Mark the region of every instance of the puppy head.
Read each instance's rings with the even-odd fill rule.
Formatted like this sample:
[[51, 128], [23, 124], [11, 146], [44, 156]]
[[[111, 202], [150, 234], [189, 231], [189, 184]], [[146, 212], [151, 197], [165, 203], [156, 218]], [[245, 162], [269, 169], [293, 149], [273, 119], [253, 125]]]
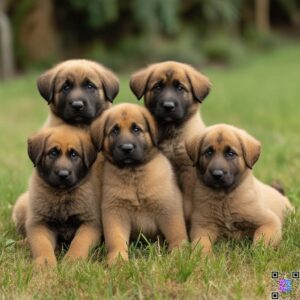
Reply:
[[207, 128], [202, 135], [186, 143], [186, 149], [189, 156], [197, 168], [197, 175], [204, 184], [215, 189], [220, 189], [231, 190], [237, 186], [249, 169], [251, 169], [258, 159], [260, 154], [261, 145], [258, 141], [243, 130], [227, 125], [219, 124]]
[[197, 111], [199, 102], [201, 103], [209, 93], [211, 84], [208, 78], [187, 64], [169, 61], [151, 65], [148, 67], [137, 72], [131, 76], [130, 83], [131, 89], [138, 99], [144, 96], [145, 104], [146, 106], [155, 117], [159, 123], [180, 124]]
[[108, 108], [118, 93], [119, 89], [119, 82], [116, 76], [109, 70], [97, 63], [83, 59], [81, 60], [68, 60], [47, 71], [38, 78], [37, 85], [39, 91], [41, 95], [48, 103], [53, 113], [67, 123], [76, 124], [89, 124], [102, 113], [102, 111]]
[[88, 173], [90, 168], [96, 159], [97, 157], [97, 151], [93, 144], [89, 135], [84, 130], [73, 127], [73, 126], [62, 125], [56, 127], [43, 129], [33, 136], [28, 139], [28, 154], [31, 160], [37, 168], [38, 173], [41, 178], [52, 187], [62, 189], [71, 188], [78, 184]]
[[92, 124], [91, 131], [93, 141], [99, 150], [103, 150], [105, 157], [111, 162], [119, 167], [133, 167], [142, 164], [151, 159], [151, 157], [156, 150], [157, 129], [154, 120], [148, 111], [144, 107], [133, 104], [124, 103], [115, 106], [106, 111], [101, 117]]

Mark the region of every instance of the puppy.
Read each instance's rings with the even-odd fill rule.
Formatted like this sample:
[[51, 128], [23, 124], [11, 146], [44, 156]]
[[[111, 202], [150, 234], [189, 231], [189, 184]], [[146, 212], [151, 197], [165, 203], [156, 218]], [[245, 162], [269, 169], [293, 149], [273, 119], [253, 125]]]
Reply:
[[158, 125], [159, 137], [158, 141], [159, 147], [171, 162], [175, 170], [179, 186], [183, 194], [184, 211], [186, 220], [189, 220], [191, 212], [192, 191], [196, 180], [196, 174], [191, 162], [186, 152], [184, 141], [193, 137], [194, 133], [204, 130], [204, 124], [199, 113], [199, 105], [205, 99], [209, 92], [211, 84], [208, 78], [190, 66], [182, 63], [170, 61], [151, 65], [137, 72], [131, 76], [130, 83], [131, 89], [138, 99], [144, 97], [144, 103], [156, 120]]
[[[50, 110], [48, 118], [43, 127], [50, 127], [63, 124], [67, 124], [88, 129], [92, 121], [98, 118], [104, 110], [110, 107], [119, 90], [119, 82], [117, 77], [109, 70], [103, 66], [95, 62], [82, 59], [74, 59], [65, 61], [57, 65], [40, 76], [37, 81], [37, 87], [42, 97], [48, 102]], [[16, 202], [21, 203], [28, 201], [28, 191], [20, 195]]]
[[112, 264], [120, 254], [124, 260], [128, 260], [128, 245], [131, 237], [136, 237], [140, 232], [149, 237], [154, 237], [160, 232], [164, 235], [169, 245], [170, 250], [178, 246], [187, 239], [183, 213], [181, 193], [177, 187], [171, 165], [168, 160], [156, 147], [157, 134], [154, 120], [146, 109], [140, 106], [132, 104], [120, 104], [104, 112], [102, 117], [93, 124], [91, 130], [93, 142], [103, 151], [105, 159], [103, 169], [102, 217], [105, 241], [108, 251], [108, 264]]
[[190, 236], [193, 243], [200, 243], [203, 248], [203, 252], [207, 254], [211, 252], [213, 243], [217, 240], [219, 236], [224, 235], [235, 238], [240, 238], [246, 236], [253, 238], [254, 245], [262, 240], [265, 245], [275, 246], [280, 242], [282, 234], [282, 227], [286, 209], [292, 209], [289, 200], [272, 187], [265, 184], [255, 178], [252, 172], [252, 167], [259, 158], [261, 147], [259, 142], [243, 130], [227, 125], [220, 124], [206, 128], [202, 134], [186, 145], [188, 154], [196, 167], [198, 180], [194, 190], [193, 207]]
[[55, 249], [58, 242], [71, 243], [66, 255], [68, 259], [86, 258], [88, 254], [89, 248], [97, 244], [101, 237], [100, 214], [100, 190], [98, 170], [98, 161], [94, 164], [97, 157], [97, 150], [92, 143], [90, 136], [85, 130], [65, 125], [43, 129], [28, 140], [28, 155], [36, 167], [30, 181], [29, 190], [29, 197], [21, 197], [13, 208], [13, 216], [16, 226], [22, 233], [26, 233], [34, 260], [37, 265], [56, 265]]
[[89, 126], [93, 120], [99, 117], [104, 110], [110, 107], [119, 90], [119, 81], [115, 74], [103, 66], [95, 62], [82, 59], [74, 59], [65, 61], [57, 65], [40, 76], [37, 81], [37, 87], [42, 97], [46, 100], [49, 105], [50, 111], [48, 119], [43, 127], [58, 125], [64, 123], [82, 127]]

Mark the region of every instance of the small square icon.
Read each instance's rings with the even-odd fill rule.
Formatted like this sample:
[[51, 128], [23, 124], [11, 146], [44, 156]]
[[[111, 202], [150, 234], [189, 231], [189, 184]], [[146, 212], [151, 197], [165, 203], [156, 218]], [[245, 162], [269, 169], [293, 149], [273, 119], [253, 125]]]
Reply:
[[298, 271], [294, 271], [296, 272], [292, 272], [292, 278], [295, 279], [299, 279], [300, 275], [300, 272]]
[[279, 293], [277, 292], [272, 292], [271, 295], [271, 299], [279, 299]]
[[271, 278], [276, 279], [279, 277], [279, 272], [275, 271], [274, 271], [272, 272], [271, 273]]

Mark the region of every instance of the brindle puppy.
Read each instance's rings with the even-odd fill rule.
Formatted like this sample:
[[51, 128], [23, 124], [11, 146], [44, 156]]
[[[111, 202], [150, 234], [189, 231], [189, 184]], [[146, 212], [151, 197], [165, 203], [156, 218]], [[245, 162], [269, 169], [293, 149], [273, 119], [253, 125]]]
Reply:
[[71, 244], [65, 256], [69, 259], [85, 258], [88, 254], [89, 248], [97, 244], [101, 236], [100, 213], [100, 190], [98, 168], [97, 163], [93, 164], [97, 157], [97, 151], [91, 141], [89, 134], [85, 131], [71, 126], [63, 125], [44, 129], [28, 140], [28, 154], [36, 168], [31, 178], [29, 188], [29, 201], [25, 198], [20, 198], [13, 208], [13, 218], [17, 228], [27, 236], [35, 263], [42, 266], [47, 265], [56, 265], [55, 249], [58, 241]]
[[163, 234], [169, 244], [169, 249], [179, 246], [187, 239], [183, 213], [181, 194], [176, 184], [176, 180], [170, 163], [166, 157], [157, 149], [156, 144], [157, 135], [154, 120], [146, 109], [140, 106], [132, 104], [120, 104], [104, 112], [103, 116], [92, 125], [92, 136], [95, 143], [103, 152], [105, 159], [103, 170], [103, 176], [102, 213], [105, 242], [108, 250], [108, 264], [113, 263], [119, 255], [124, 259], [128, 261], [128, 245], [131, 237], [136, 237], [140, 232], [149, 237], [155, 237], [159, 232]]
[[196, 180], [196, 174], [191, 162], [186, 152], [184, 144], [185, 140], [189, 140], [197, 132], [203, 130], [205, 126], [199, 113], [199, 105], [205, 99], [209, 92], [211, 84], [208, 78], [188, 65], [176, 62], [169, 61], [166, 62], [154, 64], [132, 75], [130, 82], [131, 89], [138, 99], [144, 97], [144, 103], [156, 120], [158, 125], [159, 135], [159, 147], [170, 160], [176, 173], [179, 186], [183, 194], [184, 209], [186, 220], [189, 220], [191, 212], [192, 191]]
[[259, 158], [261, 146], [259, 142], [243, 130], [227, 125], [219, 124], [207, 128], [198, 137], [187, 143], [187, 151], [197, 170], [198, 180], [194, 190], [193, 207], [190, 236], [193, 243], [201, 243], [204, 253], [211, 253], [212, 245], [218, 237], [224, 234], [230, 237], [238, 238], [246, 236], [253, 238], [254, 245], [261, 240], [267, 245], [275, 246], [280, 242], [282, 233], [282, 226], [284, 219], [285, 211], [292, 208], [289, 200], [273, 188], [255, 178], [252, 172], [252, 167]]

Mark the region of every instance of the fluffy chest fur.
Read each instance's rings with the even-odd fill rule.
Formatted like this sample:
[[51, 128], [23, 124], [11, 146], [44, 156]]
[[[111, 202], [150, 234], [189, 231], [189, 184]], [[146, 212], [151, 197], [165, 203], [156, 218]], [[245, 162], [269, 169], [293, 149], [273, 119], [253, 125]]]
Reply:
[[166, 184], [166, 189], [169, 189], [169, 185], [175, 181], [172, 175], [171, 167], [167, 159], [162, 154], [158, 154], [155, 158], [146, 164], [136, 167], [118, 168], [107, 161], [104, 166], [103, 193], [111, 196], [107, 197], [103, 197], [103, 204], [114, 207], [123, 207], [132, 211], [155, 211], [159, 209], [162, 203], [161, 200], [164, 196], [164, 184]]
[[30, 199], [30, 213], [32, 217], [31, 220], [35, 223], [44, 223], [52, 230], [63, 240], [70, 241], [73, 237], [78, 227], [85, 222], [100, 222], [100, 208], [96, 201], [99, 201], [96, 190], [93, 188], [92, 183], [88, 180], [76, 187], [70, 190], [56, 190], [41, 182], [40, 178], [34, 173], [29, 189]]
[[253, 203], [254, 191], [251, 190], [244, 193], [244, 197], [239, 196], [239, 192], [237, 191], [228, 194], [220, 192], [216, 192], [204, 186], [199, 186], [195, 191], [194, 206], [195, 212], [192, 219], [197, 220], [198, 223], [203, 225], [212, 224], [218, 228], [220, 234], [237, 238], [245, 236], [243, 235], [248, 235], [256, 229], [257, 225], [252, 221], [253, 207]]

